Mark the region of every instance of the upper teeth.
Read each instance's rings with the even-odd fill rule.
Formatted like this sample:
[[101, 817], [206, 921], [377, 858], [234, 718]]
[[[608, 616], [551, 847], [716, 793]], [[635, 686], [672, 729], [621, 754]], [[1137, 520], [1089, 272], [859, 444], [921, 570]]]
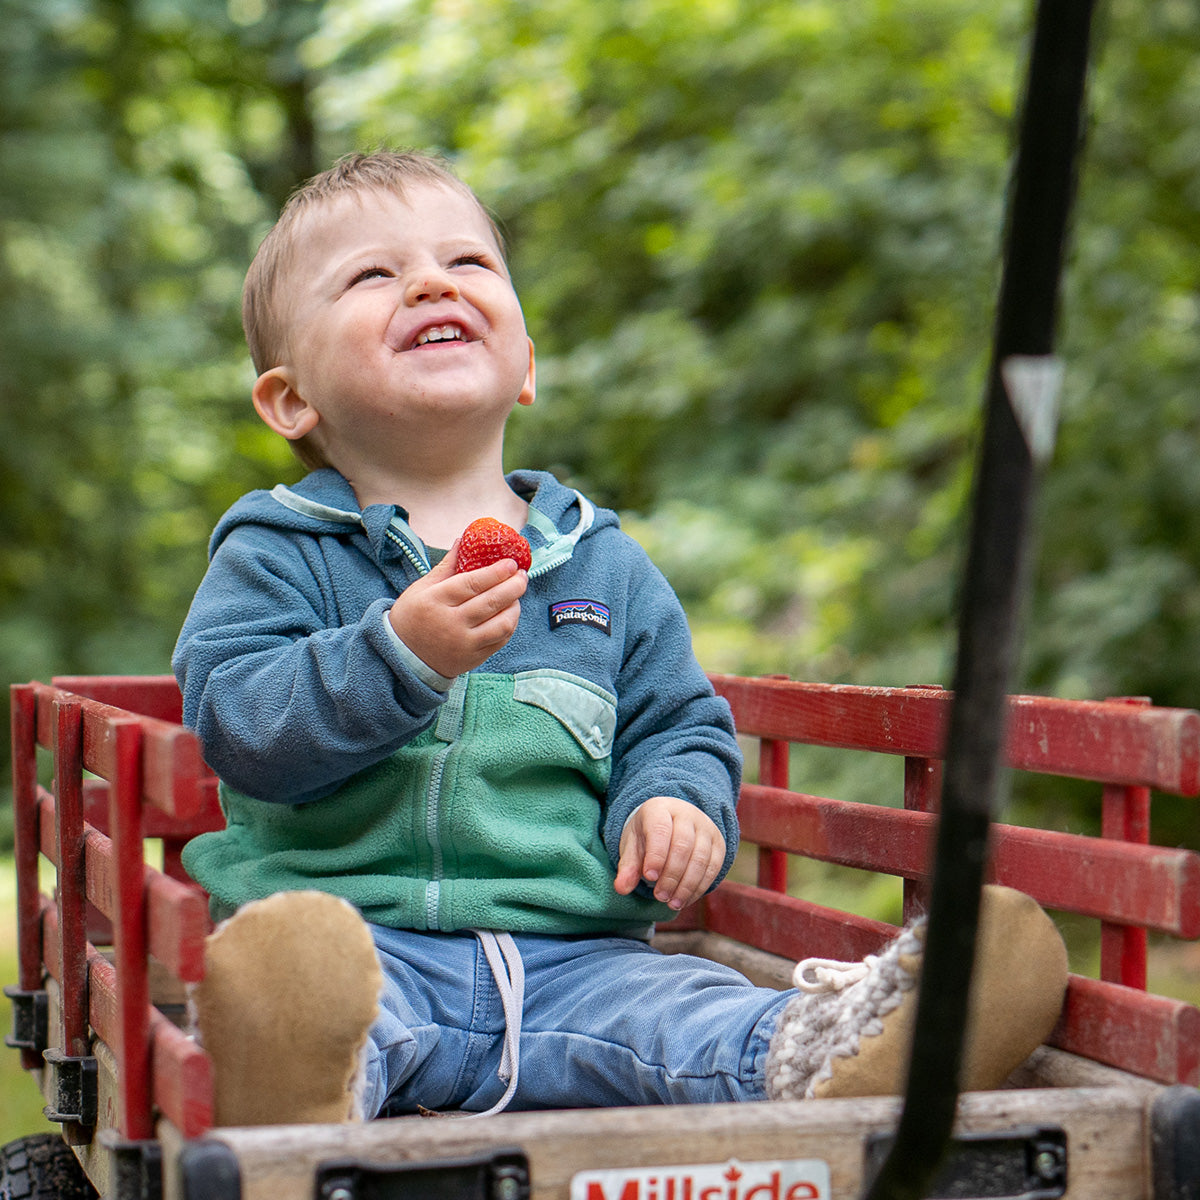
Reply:
[[416, 340], [417, 346], [432, 342], [451, 340], [465, 340], [465, 336], [461, 326], [453, 323], [429, 328], [420, 333]]

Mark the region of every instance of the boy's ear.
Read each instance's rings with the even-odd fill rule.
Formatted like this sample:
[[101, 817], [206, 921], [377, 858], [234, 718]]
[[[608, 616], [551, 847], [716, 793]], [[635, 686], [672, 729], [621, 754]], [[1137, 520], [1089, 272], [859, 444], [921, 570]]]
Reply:
[[529, 338], [529, 367], [527, 377], [517, 400], [519, 404], [528, 406], [534, 403], [536, 391], [535, 374], [536, 376], [534, 342]]
[[319, 422], [320, 414], [294, 389], [286, 367], [275, 367], [263, 373], [256, 379], [252, 392], [254, 406], [262, 420], [274, 431], [289, 440], [299, 440], [311, 432]]

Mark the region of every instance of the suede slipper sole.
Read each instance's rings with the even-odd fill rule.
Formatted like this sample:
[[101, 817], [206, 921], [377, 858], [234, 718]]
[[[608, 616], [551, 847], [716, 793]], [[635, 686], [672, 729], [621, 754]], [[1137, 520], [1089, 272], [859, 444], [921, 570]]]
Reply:
[[215, 1123], [222, 1126], [348, 1121], [354, 1117], [353, 1081], [378, 1004], [382, 977], [369, 929], [355, 909], [345, 901], [318, 891], [281, 893], [246, 905], [211, 934], [206, 945], [206, 975], [192, 991], [191, 1002], [199, 1037], [214, 1063]]

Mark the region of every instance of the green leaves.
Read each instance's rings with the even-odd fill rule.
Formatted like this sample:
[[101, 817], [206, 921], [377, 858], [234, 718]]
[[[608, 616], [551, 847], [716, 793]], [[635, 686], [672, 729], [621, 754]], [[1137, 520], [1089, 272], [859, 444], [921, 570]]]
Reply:
[[[69, 671], [164, 670], [216, 517], [241, 491], [300, 474], [286, 447], [253, 417], [238, 315], [239, 282], [255, 245], [292, 185], [342, 152], [381, 143], [444, 151], [502, 219], [539, 363], [539, 402], [510, 423], [510, 465], [548, 466], [622, 511], [684, 597], [708, 666], [883, 684], [946, 680], [953, 640], [954, 597], [992, 321], [1009, 154], [1031, 10], [1023, 0], [628, 0], [411, 0], [239, 1], [130, 6], [104, 0], [9, 4], [0, 15], [3, 175], [0, 179], [0, 394], [7, 436], [0, 445], [6, 548], [0, 563], [0, 666], [9, 679]], [[1200, 528], [1195, 381], [1200, 375], [1200, 139], [1196, 132], [1200, 15], [1192, 4], [1111, 0], [1092, 78], [1093, 109], [1061, 326], [1067, 377], [1060, 443], [1041, 496], [1040, 555], [1022, 687], [1065, 694], [1152, 693], [1157, 701], [1200, 706]]]

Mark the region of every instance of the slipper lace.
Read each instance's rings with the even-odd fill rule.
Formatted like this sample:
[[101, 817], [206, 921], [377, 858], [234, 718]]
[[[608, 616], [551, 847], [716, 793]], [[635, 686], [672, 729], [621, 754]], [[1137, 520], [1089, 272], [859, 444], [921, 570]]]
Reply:
[[868, 955], [860, 962], [846, 962], [829, 958], [810, 957], [799, 962], [793, 971], [793, 984], [796, 989], [812, 994], [838, 992], [864, 979], [878, 962], [878, 956]]

